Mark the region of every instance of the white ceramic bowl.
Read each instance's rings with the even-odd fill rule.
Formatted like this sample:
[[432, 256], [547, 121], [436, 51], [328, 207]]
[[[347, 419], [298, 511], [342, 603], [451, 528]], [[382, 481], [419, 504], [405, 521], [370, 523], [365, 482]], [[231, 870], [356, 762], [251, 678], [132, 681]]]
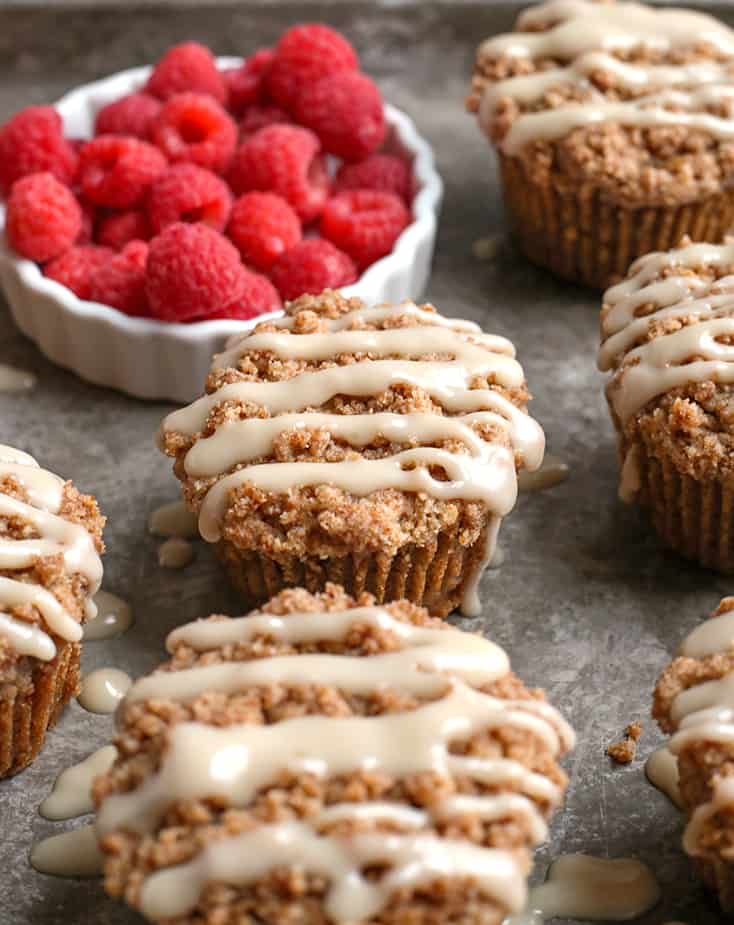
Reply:
[[[49, 359], [97, 385], [110, 387], [140, 398], [189, 402], [199, 395], [213, 356], [229, 337], [272, 315], [262, 315], [255, 321], [213, 321], [190, 324], [170, 324], [127, 316], [102, 304], [80, 300], [69, 289], [43, 276], [37, 264], [17, 257], [7, 245], [4, 234], [4, 208], [0, 204], [0, 279], [15, 322]], [[361, 297], [368, 303], [417, 298], [424, 289], [430, 271], [443, 186], [436, 171], [431, 147], [419, 135], [410, 117], [387, 104], [388, 137], [383, 149], [412, 159], [417, 191], [413, 205], [414, 219], [398, 239], [392, 252], [371, 266], [354, 285], [343, 289], [344, 295]], [[128, 70], [71, 91], [56, 104], [68, 136], [92, 137], [95, 113], [104, 105], [143, 86], [150, 72], [149, 67]], [[237, 66], [241, 58], [219, 58], [220, 67]]]

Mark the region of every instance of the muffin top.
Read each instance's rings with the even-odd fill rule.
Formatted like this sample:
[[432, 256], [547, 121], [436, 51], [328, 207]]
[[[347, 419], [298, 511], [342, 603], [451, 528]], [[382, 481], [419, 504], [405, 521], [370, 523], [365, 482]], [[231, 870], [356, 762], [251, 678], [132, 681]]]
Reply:
[[287, 555], [339, 556], [364, 551], [392, 553], [407, 542], [423, 545], [444, 528], [459, 526], [467, 546], [477, 538], [486, 521], [487, 509], [498, 518], [509, 512], [517, 496], [516, 468], [537, 468], [543, 459], [544, 433], [524, 410], [529, 394], [512, 345], [506, 338], [484, 334], [475, 323], [445, 318], [429, 305], [402, 304], [367, 307], [360, 301], [328, 291], [291, 302], [284, 318], [262, 323], [215, 358], [203, 398], [165, 418], [161, 435], [163, 451], [176, 458], [175, 468], [190, 506], [199, 513], [200, 534], [211, 543], [224, 538], [242, 551], [255, 550], [275, 558]]
[[[653, 713], [664, 732], [673, 733], [669, 746], [679, 763], [680, 792], [684, 803], [692, 811], [684, 835], [684, 847], [688, 853], [695, 856], [727, 851], [731, 836], [724, 840], [718, 838], [717, 830], [721, 827], [731, 829], [730, 815], [734, 807], [734, 596], [723, 599], [709, 619], [694, 629], [680, 647], [680, 654], [662, 674], [655, 690]], [[729, 813], [729, 819], [717, 814]]]
[[378, 608], [368, 594], [356, 601], [332, 584], [319, 596], [300, 589], [284, 591], [260, 611], [243, 618], [212, 617], [177, 629], [167, 639], [171, 660], [132, 688], [118, 713], [118, 761], [95, 785], [97, 824], [105, 857], [106, 887], [155, 921], [183, 923], [215, 920], [223, 925], [256, 918], [270, 922], [371, 923], [416, 922], [482, 921], [490, 925], [523, 905], [531, 847], [546, 836], [545, 820], [562, 796], [566, 778], [555, 760], [573, 744], [573, 732], [538, 691], [529, 691], [511, 672], [505, 651], [482, 637], [456, 630], [404, 600]]
[[478, 113], [482, 128], [507, 156], [521, 156], [537, 182], [551, 175], [556, 186], [573, 188], [588, 181], [613, 201], [631, 205], [670, 204], [693, 200], [717, 191], [734, 178], [734, 32], [709, 15], [688, 10], [650, 7], [630, 2], [593, 2], [589, 0], [551, 0], [521, 13], [513, 33], [489, 38], [479, 48], [467, 108]]
[[657, 446], [674, 459], [679, 470], [696, 478], [727, 475], [734, 472], [734, 433], [732, 429], [734, 367], [734, 239], [722, 245], [692, 244], [685, 239], [679, 248], [669, 252], [649, 254], [633, 263], [627, 279], [605, 292], [601, 316], [601, 346], [598, 359], [599, 369], [614, 373], [607, 386], [608, 401], [622, 433], [632, 442], [636, 434], [641, 434], [649, 446]]
[[54, 658], [58, 640], [77, 642], [82, 636], [81, 622], [94, 615], [94, 605], [90, 598], [99, 588], [102, 576], [100, 555], [103, 550], [101, 537], [104, 521], [93, 498], [81, 494], [68, 482], [42, 469], [31, 455], [7, 446], [0, 446], [0, 667], [5, 681], [19, 660], [27, 656], [47, 661]]

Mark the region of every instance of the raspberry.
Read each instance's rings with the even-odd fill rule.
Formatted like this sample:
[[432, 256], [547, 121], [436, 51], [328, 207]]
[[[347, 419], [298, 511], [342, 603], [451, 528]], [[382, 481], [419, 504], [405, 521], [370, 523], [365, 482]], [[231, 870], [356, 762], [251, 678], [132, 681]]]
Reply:
[[356, 268], [351, 258], [328, 241], [317, 238], [311, 238], [302, 241], [279, 258], [271, 269], [270, 277], [284, 299], [292, 300], [304, 293], [317, 294], [328, 288], [338, 288], [355, 282], [357, 278]]
[[228, 235], [240, 252], [244, 262], [266, 272], [278, 257], [301, 240], [301, 225], [298, 216], [284, 199], [272, 193], [260, 192], [252, 192], [244, 195], [235, 203], [227, 230]]
[[149, 248], [145, 242], [133, 241], [126, 245], [120, 253], [116, 254], [90, 275], [89, 287], [89, 300], [110, 306], [132, 316], [149, 316], [149, 312], [146, 291], [146, 266]]
[[327, 198], [330, 180], [326, 171], [325, 160], [319, 153], [320, 145], [316, 136], [307, 129], [292, 125], [271, 125], [261, 129], [243, 143], [235, 154], [229, 176], [230, 185], [237, 195], [253, 190], [273, 192], [285, 198], [305, 223], [320, 215]]
[[77, 295], [81, 300], [88, 300], [90, 296], [90, 276], [114, 256], [114, 251], [107, 247], [101, 247], [93, 245], [73, 246], [63, 254], [46, 264], [43, 270], [45, 276], [65, 286]]
[[113, 135], [104, 135], [89, 141], [80, 151], [79, 181], [82, 192], [93, 203], [114, 208], [126, 209], [135, 206], [142, 200], [151, 184], [163, 173], [166, 167], [165, 159], [158, 149], [146, 142], [132, 137]]
[[339, 33], [326, 25], [318, 24], [303, 24], [287, 30], [280, 39], [275, 49], [275, 54], [266, 79], [267, 88], [272, 99], [282, 107], [290, 110], [300, 89], [327, 75], [343, 71], [355, 70], [358, 66], [357, 55], [350, 43]]
[[107, 246], [116, 250], [120, 250], [133, 240], [146, 241], [151, 237], [151, 230], [148, 218], [144, 212], [139, 210], [129, 210], [116, 213], [102, 219], [99, 223], [95, 237], [98, 244]]
[[77, 157], [73, 147], [63, 138], [61, 117], [50, 105], [25, 108], [14, 116], [0, 128], [0, 194], [7, 196], [14, 182], [23, 177], [34, 173], [49, 172], [62, 182], [70, 183], [75, 175], [77, 164]]
[[363, 161], [350, 164], [346, 163], [341, 166], [336, 175], [336, 189], [340, 191], [356, 189], [365, 189], [393, 193], [410, 205], [412, 198], [412, 175], [408, 163], [398, 156], [383, 154], [374, 154]]
[[73, 245], [82, 230], [82, 211], [72, 192], [49, 172], [32, 174], [15, 182], [7, 203], [6, 222], [6, 232], [10, 245], [19, 255], [41, 263], [59, 256]]
[[245, 287], [243, 293], [238, 300], [221, 310], [217, 311], [197, 320], [213, 320], [218, 319], [245, 320], [253, 318], [266, 312], [275, 311], [283, 306], [278, 292], [268, 278], [245, 269]]
[[213, 229], [203, 224], [177, 223], [169, 226], [151, 241], [147, 272], [147, 292], [153, 315], [163, 321], [183, 322], [199, 319], [238, 301], [245, 291], [247, 275], [236, 248], [225, 238]]
[[393, 194], [366, 190], [357, 190], [339, 193], [327, 203], [321, 221], [320, 230], [322, 235], [337, 245], [354, 259], [359, 268], [363, 269], [390, 252], [397, 238], [410, 221], [410, 214], [401, 200]]
[[227, 101], [227, 87], [224, 79], [217, 69], [215, 60], [210, 50], [201, 44], [194, 42], [187, 42], [171, 47], [156, 65], [146, 85], [147, 92], [165, 101], [175, 95], [186, 92], [209, 95], [222, 105]]
[[240, 67], [226, 70], [222, 74], [228, 89], [228, 107], [230, 111], [237, 115], [241, 114], [245, 108], [261, 101], [264, 96], [264, 81], [274, 56], [274, 51], [269, 48], [262, 48], [244, 62]]
[[202, 222], [222, 232], [227, 224], [232, 204], [232, 196], [226, 183], [214, 173], [192, 164], [183, 163], [172, 166], [152, 187], [149, 199], [149, 215], [152, 228], [156, 234], [175, 222]]
[[136, 92], [118, 99], [99, 110], [95, 120], [95, 135], [111, 134], [132, 136], [147, 140], [149, 136], [152, 123], [158, 116], [162, 107], [161, 102], [154, 97], [143, 92]]
[[315, 132], [327, 152], [349, 161], [362, 159], [377, 149], [385, 138], [386, 127], [382, 97], [378, 88], [368, 76], [356, 71], [335, 73], [302, 87], [295, 101], [294, 112], [297, 120]]
[[166, 103], [151, 130], [151, 139], [171, 162], [190, 162], [221, 173], [229, 165], [237, 143], [237, 128], [235, 122], [216, 101], [202, 94], [186, 93], [172, 98]]
[[291, 117], [283, 110], [278, 107], [269, 105], [262, 106], [251, 106], [245, 112], [240, 124], [240, 135], [243, 141], [261, 129], [269, 125], [275, 124], [288, 123], [292, 122]]
[[77, 238], [76, 244], [80, 245], [91, 244], [94, 236], [94, 230], [96, 218], [96, 210], [95, 206], [78, 196], [77, 201], [81, 209], [82, 217], [82, 225], [80, 233]]

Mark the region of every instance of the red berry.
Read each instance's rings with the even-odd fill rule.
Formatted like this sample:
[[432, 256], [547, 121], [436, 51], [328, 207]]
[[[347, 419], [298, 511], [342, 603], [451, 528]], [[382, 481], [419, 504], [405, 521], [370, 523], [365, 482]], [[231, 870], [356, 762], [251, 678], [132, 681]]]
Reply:
[[162, 107], [161, 101], [143, 91], [124, 96], [100, 109], [95, 120], [95, 135], [111, 134], [132, 136], [147, 140], [149, 136], [151, 125], [158, 116]]
[[73, 245], [82, 230], [82, 211], [72, 192], [50, 173], [35, 173], [20, 179], [14, 184], [7, 203], [6, 222], [6, 233], [11, 246], [19, 255], [41, 263], [59, 256]]
[[375, 154], [362, 161], [355, 163], [346, 163], [341, 166], [336, 175], [336, 189], [340, 191], [356, 189], [365, 189], [393, 193], [410, 205], [412, 198], [412, 175], [410, 167], [404, 159], [395, 155]]
[[153, 315], [163, 321], [184, 322], [199, 319], [237, 301], [244, 293], [247, 278], [237, 250], [227, 239], [213, 229], [201, 223], [193, 224], [177, 223], [169, 226], [151, 241], [147, 272], [147, 292]]
[[14, 182], [21, 178], [34, 173], [49, 172], [62, 182], [69, 184], [75, 175], [77, 164], [77, 156], [71, 144], [64, 139], [61, 118], [53, 107], [47, 106], [27, 107], [15, 115], [0, 128], [0, 194], [7, 196]]
[[114, 208], [126, 209], [135, 206], [142, 200], [150, 186], [166, 170], [166, 162], [159, 150], [149, 143], [132, 137], [113, 135], [104, 135], [90, 141], [80, 150], [79, 183], [84, 195], [93, 203]]
[[43, 270], [45, 276], [65, 286], [77, 295], [81, 300], [88, 300], [90, 296], [90, 281], [92, 274], [96, 271], [114, 256], [114, 251], [107, 247], [101, 247], [93, 245], [74, 246], [63, 254], [46, 264]]
[[181, 163], [170, 167], [152, 187], [149, 199], [149, 213], [152, 229], [156, 234], [175, 222], [202, 222], [222, 232], [229, 217], [232, 204], [232, 196], [228, 187], [222, 179], [210, 171], [192, 164]]
[[393, 194], [366, 190], [340, 192], [328, 202], [321, 218], [320, 233], [350, 255], [361, 270], [391, 251], [396, 240], [410, 221], [410, 214], [401, 200]]
[[145, 286], [146, 278], [146, 265], [148, 257], [148, 245], [141, 241], [132, 241], [119, 253], [115, 254], [92, 274], [89, 283], [89, 299], [112, 307], [132, 316], [148, 316], [149, 312]]
[[283, 108], [290, 110], [300, 89], [327, 75], [343, 71], [355, 70], [358, 66], [357, 55], [350, 43], [338, 32], [324, 24], [303, 24], [291, 28], [283, 34], [275, 48], [275, 55], [266, 78], [267, 88], [272, 99]]
[[256, 106], [248, 107], [240, 123], [240, 135], [243, 141], [264, 127], [274, 124], [291, 123], [292, 119], [286, 112], [278, 107], [270, 105]]
[[177, 94], [188, 92], [209, 95], [222, 104], [226, 103], [227, 89], [224, 79], [217, 69], [215, 60], [210, 50], [201, 44], [194, 42], [185, 42], [169, 49], [156, 65], [145, 88], [148, 92], [162, 100], [166, 100]]
[[386, 127], [382, 97], [378, 88], [368, 76], [356, 71], [348, 71], [330, 75], [310, 84], [304, 84], [295, 100], [294, 113], [298, 121], [310, 128], [318, 135], [323, 147], [327, 152], [347, 160], [360, 160], [375, 151], [385, 139]]
[[241, 114], [245, 108], [261, 101], [264, 95], [264, 81], [274, 56], [274, 51], [269, 48], [262, 48], [244, 62], [240, 67], [224, 70], [223, 76], [228, 88], [228, 107], [230, 111], [237, 115]]
[[245, 288], [239, 299], [225, 308], [210, 314], [198, 320], [213, 320], [218, 319], [245, 320], [253, 318], [266, 312], [274, 311], [283, 307], [278, 291], [266, 277], [245, 269]]
[[302, 236], [300, 221], [297, 214], [283, 198], [275, 194], [263, 192], [251, 192], [242, 196], [234, 205], [226, 233], [238, 249], [244, 262], [266, 272], [277, 258], [300, 241]]
[[229, 182], [236, 195], [253, 190], [274, 192], [286, 199], [304, 222], [311, 221], [321, 213], [327, 197], [330, 182], [317, 137], [307, 129], [292, 125], [270, 125], [258, 131], [244, 142], [236, 152], [229, 175]]
[[166, 103], [151, 130], [151, 139], [171, 162], [191, 162], [217, 172], [223, 172], [231, 161], [237, 142], [237, 128], [235, 122], [216, 101], [202, 94], [186, 93], [172, 98]]
[[94, 230], [96, 218], [96, 209], [94, 205], [88, 202], [81, 197], [77, 196], [77, 201], [81, 209], [82, 215], [82, 227], [76, 242], [78, 245], [91, 244], [94, 236]]
[[317, 238], [311, 238], [302, 241], [279, 258], [272, 267], [270, 276], [284, 300], [292, 300], [304, 293], [317, 294], [328, 288], [338, 288], [355, 282], [357, 278], [356, 268], [351, 258], [328, 241]]
[[127, 244], [134, 240], [147, 241], [151, 236], [151, 228], [146, 214], [140, 210], [129, 210], [116, 213], [104, 218], [99, 222], [95, 238], [98, 244], [107, 246], [116, 250], [120, 250]]

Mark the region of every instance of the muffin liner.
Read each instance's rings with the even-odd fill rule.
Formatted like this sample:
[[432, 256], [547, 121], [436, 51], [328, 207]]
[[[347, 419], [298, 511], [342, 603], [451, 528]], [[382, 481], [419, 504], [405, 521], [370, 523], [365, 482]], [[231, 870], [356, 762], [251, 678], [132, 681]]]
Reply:
[[43, 662], [33, 659], [27, 659], [18, 666], [18, 679], [0, 685], [0, 778], [12, 776], [27, 767], [39, 753], [44, 743], [46, 732], [57, 720], [63, 708], [79, 689], [80, 644], [57, 640], [57, 654], [50, 662]]
[[468, 547], [459, 541], [459, 528], [442, 531], [427, 545], [407, 544], [392, 555], [381, 553], [354, 554], [325, 559], [314, 556], [280, 558], [276, 560], [256, 552], [243, 552], [227, 541], [221, 541], [216, 548], [233, 584], [243, 596], [248, 607], [255, 607], [288, 587], [301, 586], [313, 593], [322, 592], [327, 583], [339, 584], [350, 596], [357, 597], [365, 591], [373, 595], [379, 604], [402, 598], [425, 607], [435, 616], [445, 617], [460, 605], [473, 574], [483, 558], [488, 531], [493, 527], [492, 521], [489, 517], [478, 539]]
[[575, 188], [558, 192], [551, 182], [539, 183], [529, 177], [522, 160], [498, 153], [499, 158], [505, 208], [512, 232], [526, 258], [563, 278], [602, 290], [623, 278], [632, 262], [648, 252], [671, 250], [686, 235], [695, 241], [719, 242], [734, 227], [734, 189], [725, 189], [702, 200], [682, 205], [655, 206], [647, 208], [632, 208], [606, 201], [599, 188], [590, 183], [581, 183]]
[[625, 452], [635, 452], [639, 466], [640, 486], [637, 502], [649, 509], [654, 526], [665, 545], [686, 558], [694, 560], [706, 567], [727, 573], [734, 573], [734, 480], [709, 479], [701, 481], [682, 473], [671, 458], [656, 447], [653, 452], [641, 439], [625, 446]]

